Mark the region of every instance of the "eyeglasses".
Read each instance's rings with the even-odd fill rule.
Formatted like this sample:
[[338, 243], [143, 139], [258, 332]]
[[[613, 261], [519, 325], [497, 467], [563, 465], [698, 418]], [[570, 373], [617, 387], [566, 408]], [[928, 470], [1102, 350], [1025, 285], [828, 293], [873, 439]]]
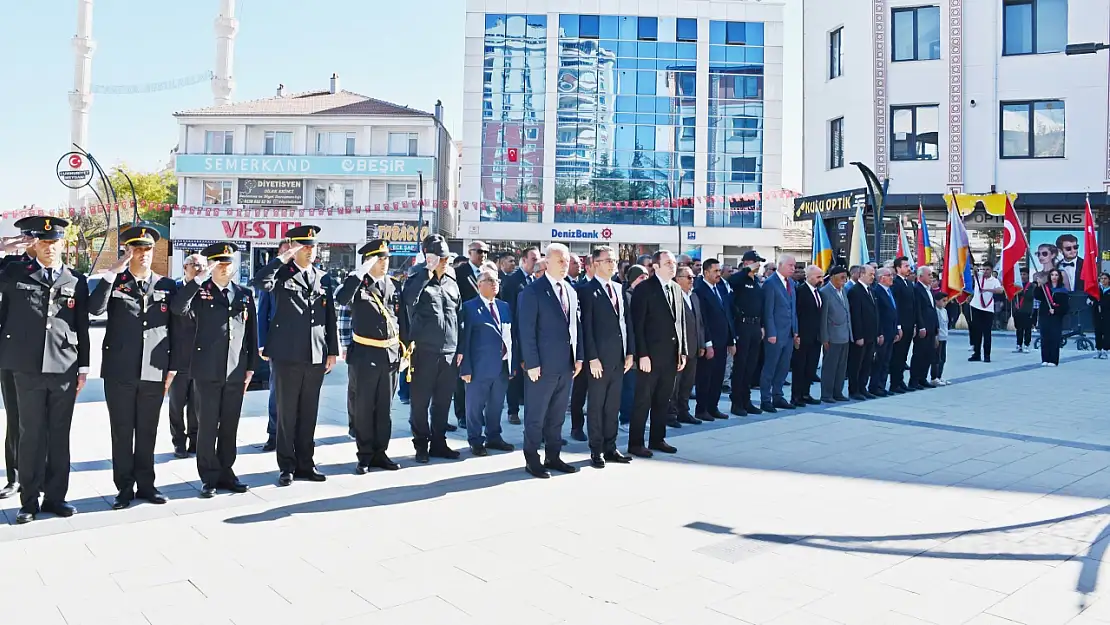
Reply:
[[1065, 251], [1078, 251], [1079, 249], [1078, 245], [1064, 245], [1061, 249]]
[[1046, 250], [1045, 250], [1044, 250], [1037, 252], [1038, 256], [1045, 257], [1050, 257], [1055, 255], [1050, 251]]

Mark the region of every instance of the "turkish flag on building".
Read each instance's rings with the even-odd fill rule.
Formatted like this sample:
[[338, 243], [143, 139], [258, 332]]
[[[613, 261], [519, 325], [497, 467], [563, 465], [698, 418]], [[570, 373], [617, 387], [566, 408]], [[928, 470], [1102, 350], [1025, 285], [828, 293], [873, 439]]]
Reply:
[[1092, 210], [1088, 197], [1086, 201], [1084, 229], [1084, 251], [1083, 265], [1080, 276], [1083, 281], [1083, 289], [1088, 295], [1096, 300], [1100, 298], [1100, 288], [1098, 283], [1099, 253]]
[[1026, 256], [1029, 248], [1028, 242], [1015, 210], [1007, 194], [1004, 221], [1003, 246], [1000, 259], [1002, 284], [1008, 299], [1012, 298], [1024, 287], [1020, 282], [1017, 266]]

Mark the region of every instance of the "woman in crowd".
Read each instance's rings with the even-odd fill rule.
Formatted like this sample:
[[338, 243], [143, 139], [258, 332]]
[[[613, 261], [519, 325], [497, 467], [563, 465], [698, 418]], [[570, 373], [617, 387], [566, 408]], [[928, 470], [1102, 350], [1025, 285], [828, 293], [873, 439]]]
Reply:
[[1034, 291], [1035, 303], [1040, 322], [1040, 331], [1042, 366], [1056, 367], [1059, 363], [1062, 330], [1064, 321], [1069, 311], [1069, 293], [1060, 270], [1053, 268], [1046, 273], [1037, 273], [1038, 288]]
[[1104, 272], [1099, 275], [1100, 299], [1088, 298], [1089, 305], [1091, 304], [1097, 354], [1097, 359], [1107, 359], [1110, 354], [1110, 273]]

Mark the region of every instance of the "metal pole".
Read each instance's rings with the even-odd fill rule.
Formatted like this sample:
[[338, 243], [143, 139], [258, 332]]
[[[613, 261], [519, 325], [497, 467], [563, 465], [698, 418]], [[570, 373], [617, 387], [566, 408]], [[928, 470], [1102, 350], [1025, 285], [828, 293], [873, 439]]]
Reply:
[[421, 235], [424, 223], [423, 217], [424, 201], [424, 189], [422, 172], [418, 172], [418, 195], [419, 199], [418, 210], [418, 219], [417, 238], [421, 240]]

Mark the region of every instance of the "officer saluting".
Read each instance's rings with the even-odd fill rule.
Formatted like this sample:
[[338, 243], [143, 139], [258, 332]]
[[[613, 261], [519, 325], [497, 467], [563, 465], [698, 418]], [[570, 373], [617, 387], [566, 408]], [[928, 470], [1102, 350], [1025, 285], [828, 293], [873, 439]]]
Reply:
[[235, 243], [217, 243], [207, 247], [200, 253], [209, 262], [208, 267], [183, 286], [172, 301], [172, 311], [179, 316], [192, 315], [195, 319], [196, 331], [188, 373], [193, 380], [198, 406], [197, 467], [202, 483], [201, 498], [212, 498], [219, 487], [235, 493], [245, 493], [249, 488], [237, 478], [233, 470], [236, 454], [237, 429], [245, 393], [258, 362], [256, 316], [252, 290], [233, 283]]
[[352, 341], [347, 353], [348, 373], [348, 403], [353, 413], [353, 426], [357, 447], [357, 474], [365, 474], [372, 467], [395, 471], [401, 467], [386, 455], [392, 429], [390, 414], [391, 401], [396, 390], [399, 359], [398, 321], [395, 312], [399, 295], [392, 280], [387, 275], [389, 263], [389, 249], [386, 241], [376, 238], [357, 250], [364, 262], [359, 269], [349, 275], [335, 295], [338, 305], [350, 306]]
[[[18, 477], [19, 414], [13, 371], [6, 369], [0, 369], [0, 396], [2, 396], [6, 415], [6, 430], [4, 444], [4, 455], [7, 483], [0, 490], [0, 499], [8, 498], [20, 492], [20, 485]], [[15, 262], [30, 263], [33, 251], [29, 248], [25, 252], [0, 259], [0, 271], [8, 263]], [[14, 226], [21, 229], [21, 234], [29, 240], [34, 238], [34, 233], [27, 229], [26, 223], [33, 218], [28, 217], [15, 221]], [[0, 295], [0, 327], [6, 326], [6, 302]]]
[[153, 247], [160, 235], [149, 227], [133, 226], [122, 231], [118, 237], [128, 249], [124, 255], [104, 273], [103, 278], [89, 296], [89, 308], [92, 315], [107, 313], [107, 322], [102, 349], [102, 375], [111, 431], [113, 476], [118, 493], [112, 506], [116, 510], [128, 507], [136, 496], [154, 504], [165, 504], [168, 499], [155, 488], [154, 452], [161, 406], [177, 367], [173, 360], [170, 302], [177, 291], [176, 281], [152, 272]]
[[333, 368], [339, 351], [336, 312], [333, 300], [324, 283], [324, 273], [313, 266], [317, 254], [316, 241], [320, 228], [314, 225], [304, 225], [289, 230], [290, 247], [260, 270], [254, 281], [255, 286], [272, 294], [276, 311], [272, 319], [263, 356], [270, 359], [272, 372], [271, 383], [276, 384], [278, 421], [277, 456], [280, 471], [279, 486], [289, 486], [295, 478], [318, 482], [326, 481], [326, 476], [317, 470], [314, 463], [314, 436], [321, 388], [325, 374]]
[[[86, 277], [62, 265], [63, 238], [67, 220], [51, 217], [31, 217], [22, 226], [34, 236], [4, 241], [4, 252], [10, 255], [30, 243], [34, 260], [17, 257], [7, 261], [0, 273], [0, 284], [6, 315], [0, 341], [0, 369], [12, 371], [20, 410], [20, 436], [17, 462], [19, 476], [22, 482], [21, 506], [15, 521], [22, 524], [32, 521], [40, 510], [64, 517], [72, 516], [76, 509], [65, 501], [69, 483], [70, 459], [70, 429], [76, 395], [85, 384], [89, 363], [89, 344], [88, 291]], [[40, 491], [45, 495], [40, 507]]]
[[758, 415], [763, 411], [751, 402], [751, 381], [753, 373], [758, 370], [763, 337], [763, 293], [756, 274], [760, 263], [765, 260], [753, 249], [742, 256], [742, 268], [729, 278], [729, 284], [732, 289], [732, 315], [736, 336], [736, 350], [733, 362], [731, 386], [731, 404], [730, 413], [737, 416]]

